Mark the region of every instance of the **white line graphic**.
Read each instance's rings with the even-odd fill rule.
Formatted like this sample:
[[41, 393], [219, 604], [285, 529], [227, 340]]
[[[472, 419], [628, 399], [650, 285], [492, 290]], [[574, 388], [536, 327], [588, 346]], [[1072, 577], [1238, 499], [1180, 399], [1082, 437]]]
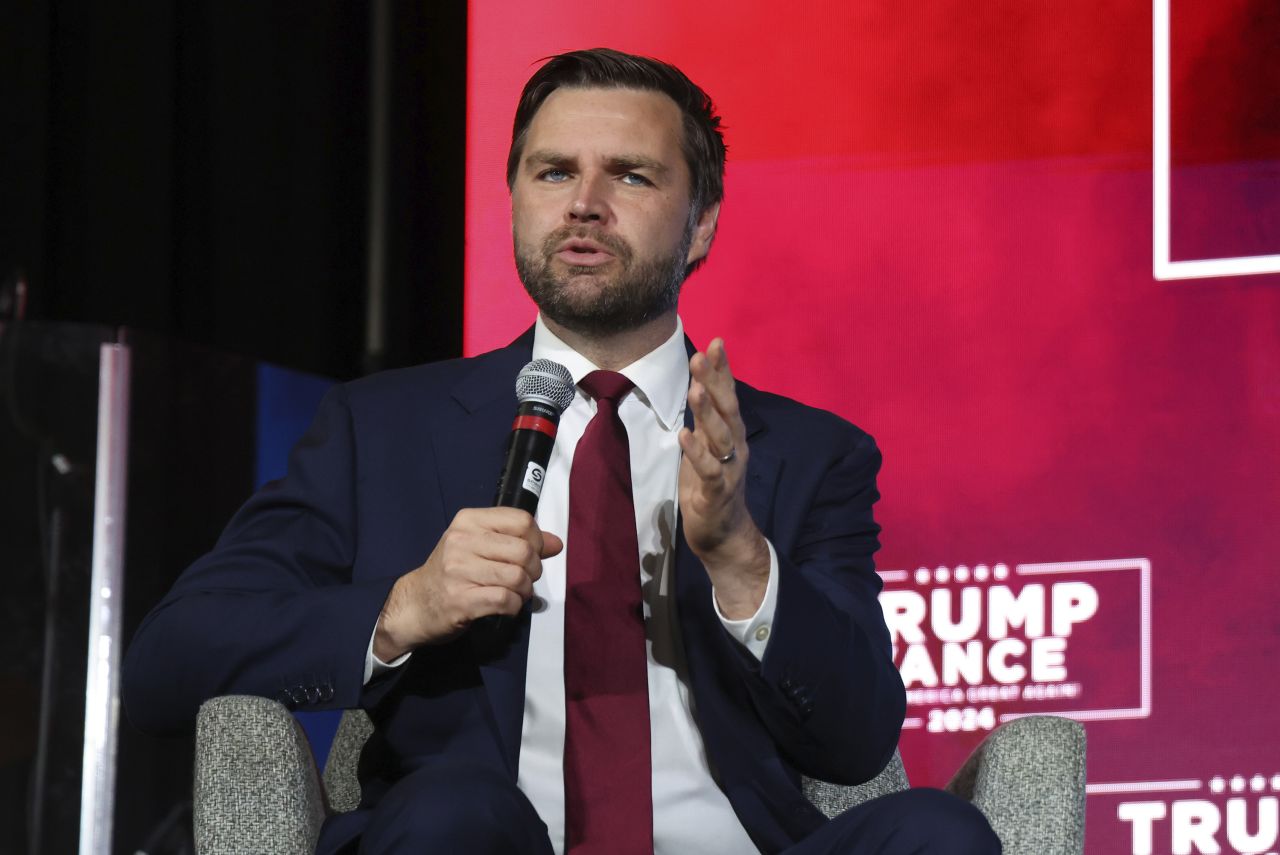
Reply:
[[1171, 201], [1170, 179], [1171, 167], [1170, 0], [1153, 0], [1153, 273], [1156, 280], [1174, 280], [1260, 274], [1280, 272], [1280, 255], [1249, 256], [1177, 261], [1171, 259], [1170, 235]]
[[1101, 783], [1093, 783], [1085, 785], [1087, 795], [1122, 794], [1145, 792], [1164, 792], [1195, 791], [1203, 788], [1203, 781], [1190, 779], [1179, 780]]

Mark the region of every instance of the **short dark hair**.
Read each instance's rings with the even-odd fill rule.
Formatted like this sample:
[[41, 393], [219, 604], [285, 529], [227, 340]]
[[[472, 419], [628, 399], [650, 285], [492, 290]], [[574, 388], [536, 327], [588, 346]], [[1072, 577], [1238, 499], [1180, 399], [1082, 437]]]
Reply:
[[683, 120], [682, 148], [691, 174], [690, 195], [694, 214], [722, 200], [726, 150], [719, 117], [709, 96], [675, 66], [652, 58], [629, 54], [605, 47], [569, 52], [553, 56], [529, 79], [522, 92], [515, 114], [511, 145], [507, 161], [507, 184], [513, 187], [529, 126], [534, 116], [551, 93], [560, 88], [625, 88], [660, 92], [670, 97], [679, 107]]

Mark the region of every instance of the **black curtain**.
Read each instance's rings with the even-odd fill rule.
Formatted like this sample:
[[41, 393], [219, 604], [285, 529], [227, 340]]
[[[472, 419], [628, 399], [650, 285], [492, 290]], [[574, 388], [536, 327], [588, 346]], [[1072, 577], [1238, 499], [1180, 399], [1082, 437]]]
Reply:
[[390, 194], [387, 216], [387, 345], [382, 367], [363, 360], [368, 207], [371, 8], [367, 2], [232, 2], [197, 0], [139, 3], [37, 3], [12, 0], [0, 12], [0, 145], [0, 282], [22, 270], [30, 284], [29, 317], [128, 325], [344, 379], [368, 370], [454, 356], [461, 350], [461, 312], [466, 15], [465, 3], [392, 2]]
[[[13, 307], [5, 298], [19, 277], [29, 284], [28, 319], [126, 326], [342, 379], [365, 372], [460, 354], [465, 132], [466, 10], [463, 3], [392, 0], [390, 47], [390, 185], [386, 214], [386, 346], [381, 360], [367, 360], [363, 345], [369, 210], [369, 132], [372, 11], [368, 2], [181, 0], [129, 3], [0, 1], [0, 321]], [[138, 370], [135, 401], [154, 418], [138, 420], [135, 449], [146, 449], [145, 463], [186, 460], [150, 480], [177, 479], [170, 493], [143, 495], [145, 468], [135, 461], [131, 521], [163, 537], [131, 536], [132, 590], [154, 600], [173, 575], [207, 545], [250, 485], [248, 467], [226, 463], [250, 456], [245, 428], [253, 374], [243, 361], [211, 360], [217, 365], [238, 365], [234, 382], [199, 376], [189, 349], [157, 346], [138, 364], [166, 372], [160, 382]], [[178, 746], [182, 757], [160, 775], [122, 769], [115, 838], [119, 850], [181, 851], [189, 837], [189, 747]], [[170, 424], [165, 406], [180, 390], [217, 403], [212, 417]], [[0, 467], [6, 475], [35, 473], [36, 453], [4, 433]], [[12, 816], [25, 816], [32, 787], [26, 774], [0, 780]], [[35, 519], [27, 481], [0, 478], [28, 518]], [[147, 517], [181, 504], [188, 529]], [[31, 731], [35, 723], [11, 719], [36, 707], [34, 699], [3, 719], [15, 733]], [[46, 403], [71, 400], [63, 391], [47, 384], [33, 392]], [[25, 642], [1, 651], [17, 662], [41, 652]], [[196, 502], [171, 499], [192, 483], [203, 485]], [[138, 735], [126, 730], [121, 741], [138, 757]], [[27, 541], [43, 542], [35, 523], [23, 529]], [[19, 341], [11, 324], [3, 341]], [[3, 840], [17, 839], [16, 821]]]

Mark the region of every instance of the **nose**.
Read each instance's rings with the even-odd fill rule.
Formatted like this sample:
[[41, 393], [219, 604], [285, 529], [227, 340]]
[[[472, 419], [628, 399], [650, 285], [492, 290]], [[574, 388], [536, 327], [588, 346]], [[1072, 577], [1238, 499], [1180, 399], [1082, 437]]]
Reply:
[[611, 211], [608, 200], [608, 177], [600, 174], [583, 175], [577, 184], [566, 214], [566, 219], [569, 224], [577, 224], [590, 223], [598, 225], [607, 223], [611, 215]]

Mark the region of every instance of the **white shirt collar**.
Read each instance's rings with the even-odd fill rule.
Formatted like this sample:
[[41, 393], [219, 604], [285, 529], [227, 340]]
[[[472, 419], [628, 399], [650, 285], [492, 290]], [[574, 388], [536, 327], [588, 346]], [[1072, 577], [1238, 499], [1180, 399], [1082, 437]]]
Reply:
[[[619, 371], [636, 385], [637, 396], [652, 410], [664, 429], [669, 431], [681, 426], [688, 392], [689, 378], [688, 356], [685, 348], [682, 320], [677, 316], [676, 328], [671, 336], [655, 349]], [[539, 314], [535, 324], [532, 357], [551, 359], [565, 366], [576, 384], [587, 374], [599, 368], [572, 348], [547, 328]], [[585, 396], [579, 388], [578, 394]]]

